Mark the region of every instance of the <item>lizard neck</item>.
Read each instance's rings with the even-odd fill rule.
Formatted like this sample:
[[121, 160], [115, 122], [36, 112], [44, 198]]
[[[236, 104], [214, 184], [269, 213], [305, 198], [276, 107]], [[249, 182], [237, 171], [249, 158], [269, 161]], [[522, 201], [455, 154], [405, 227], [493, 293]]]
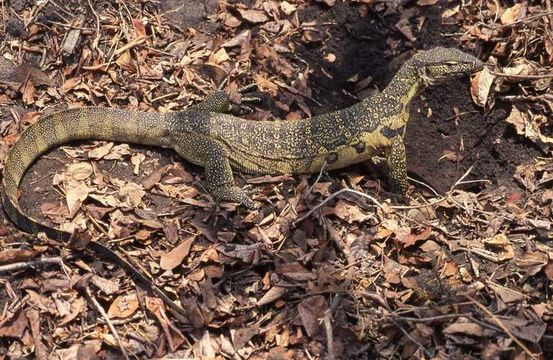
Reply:
[[396, 101], [398, 101], [406, 107], [407, 107], [411, 100], [419, 94], [424, 89], [424, 83], [416, 68], [412, 66], [407, 61], [395, 75], [387, 87], [383, 90], [382, 94], [394, 99]]

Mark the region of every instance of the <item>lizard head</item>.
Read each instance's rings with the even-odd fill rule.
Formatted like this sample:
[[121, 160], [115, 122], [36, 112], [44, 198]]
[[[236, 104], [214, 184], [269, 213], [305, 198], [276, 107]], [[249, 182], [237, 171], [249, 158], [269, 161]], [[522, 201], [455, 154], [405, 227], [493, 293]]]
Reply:
[[465, 76], [482, 69], [484, 65], [482, 61], [471, 55], [454, 48], [436, 47], [429, 50], [421, 51], [416, 54], [408, 60], [409, 65], [415, 69], [425, 84], [429, 85], [443, 83], [453, 77]]

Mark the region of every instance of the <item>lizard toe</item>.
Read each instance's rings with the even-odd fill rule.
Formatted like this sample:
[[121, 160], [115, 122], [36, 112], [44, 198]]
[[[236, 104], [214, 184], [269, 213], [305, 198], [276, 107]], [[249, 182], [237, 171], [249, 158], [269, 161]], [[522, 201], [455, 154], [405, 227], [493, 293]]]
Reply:
[[238, 203], [250, 209], [255, 209], [256, 207], [254, 201], [248, 196], [244, 190], [236, 186], [222, 186], [209, 189], [210, 193], [215, 197], [220, 200]]

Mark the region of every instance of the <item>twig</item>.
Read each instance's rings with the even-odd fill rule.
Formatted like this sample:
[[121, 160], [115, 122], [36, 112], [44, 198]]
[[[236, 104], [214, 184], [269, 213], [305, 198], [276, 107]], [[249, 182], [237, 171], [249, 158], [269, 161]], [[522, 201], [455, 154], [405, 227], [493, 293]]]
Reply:
[[533, 353], [516, 337], [512, 333], [503, 323], [503, 322], [483, 305], [470, 296], [466, 295], [465, 296], [471, 303], [475, 305], [483, 311], [487, 316], [491, 317], [496, 324], [500, 327], [502, 331], [508, 335], [530, 358], [538, 360], [539, 356]]
[[534, 19], [546, 16], [547, 17], [551, 15], [553, 15], [553, 11], [548, 11], [543, 13], [523, 18], [512, 23], [498, 26], [494, 26], [483, 23], [480, 23], [480, 25], [493, 30], [498, 30], [516, 25], [522, 23], [526, 21], [534, 20]]
[[430, 322], [448, 319], [452, 318], [465, 317], [471, 314], [469, 313], [458, 313], [454, 314], [447, 314], [436, 316], [422, 318], [410, 317], [404, 317], [392, 314], [386, 315], [385, 316], [398, 320], [419, 323]]
[[[8, 272], [11, 272], [25, 269], [54, 264], [58, 265], [63, 266], [63, 259], [60, 257], [41, 257], [41, 258], [34, 260], [9, 264], [0, 266], [0, 274]], [[77, 254], [72, 254], [68, 256], [67, 255], [66, 260], [72, 260], [81, 256]]]
[[410, 335], [406, 330], [402, 328], [400, 324], [393, 319], [390, 319], [393, 324], [412, 342], [420, 348], [424, 353], [427, 358], [431, 358], [432, 357], [428, 350], [419, 342]]
[[527, 95], [511, 95], [501, 96], [499, 97], [501, 100], [514, 102], [519, 101], [532, 101], [530, 102], [540, 101], [545, 99], [549, 100], [553, 100], [553, 94], [544, 93], [544, 94], [539, 95], [535, 96]]
[[549, 74], [510, 74], [495, 72], [490, 72], [492, 75], [502, 77], [507, 77], [521, 79], [538, 79], [549, 78], [553, 78], [553, 74], [549, 73]]
[[93, 41], [92, 46], [93, 44], [93, 49], [95, 49], [99, 50], [98, 43], [99, 45], [99, 40], [101, 36], [100, 23], [100, 19], [91, 2], [91, 0], [86, 0], [88, 1], [88, 5], [95, 18], [96, 26], [96, 35]]
[[461, 176], [444, 196], [427, 204], [418, 205], [410, 206], [406, 206], [398, 205], [392, 206], [389, 208], [396, 209], [404, 210], [409, 209], [415, 209], [428, 207], [433, 206], [449, 198], [450, 196], [453, 192], [456, 187], [469, 175], [472, 170], [474, 166], [475, 165], [471, 165], [467, 171]]
[[429, 185], [421, 181], [419, 181], [413, 178], [409, 177], [408, 176], [408, 180], [409, 180], [412, 182], [416, 183], [425, 187], [431, 191], [434, 195], [440, 197], [441, 195], [433, 188]]
[[80, 289], [90, 303], [94, 304], [93, 305], [103, 318], [108, 326], [122, 353], [125, 359], [129, 360], [129, 357], [120, 337], [119, 336], [114, 326], [110, 320], [108, 315], [97, 300], [92, 295], [89, 288], [87, 282], [89, 281], [84, 281], [85, 285]]
[[325, 160], [315, 181], [312, 185], [308, 190], [304, 197], [307, 197], [312, 191], [316, 185], [320, 180], [324, 171], [325, 170], [327, 165], [327, 161]]
[[355, 194], [370, 200], [377, 206], [384, 211], [387, 211], [383, 206], [378, 200], [371, 196], [362, 192], [358, 191], [348, 188], [343, 188], [338, 191], [329, 196], [329, 197], [320, 203], [310, 210], [303, 216], [296, 220], [296, 223], [300, 223], [311, 215], [315, 211], [336, 197], [346, 192]]
[[340, 303], [342, 299], [337, 295], [333, 300], [333, 301], [329, 309], [326, 310], [324, 317], [324, 322], [326, 334], [327, 346], [327, 350], [328, 354], [327, 359], [332, 360], [336, 359], [334, 347], [334, 342], [332, 322], [332, 316], [334, 312]]
[[[552, 0], [545, 0], [546, 8], [547, 11], [551, 14], [553, 14], [552, 10], [551, 1]], [[551, 31], [553, 31], [553, 18], [552, 16], [548, 16], [549, 20], [549, 23]]]
[[114, 55], [119, 55], [124, 52], [141, 44], [145, 42], [147, 37], [145, 36], [140, 36], [120, 48], [116, 50], [115, 49]]

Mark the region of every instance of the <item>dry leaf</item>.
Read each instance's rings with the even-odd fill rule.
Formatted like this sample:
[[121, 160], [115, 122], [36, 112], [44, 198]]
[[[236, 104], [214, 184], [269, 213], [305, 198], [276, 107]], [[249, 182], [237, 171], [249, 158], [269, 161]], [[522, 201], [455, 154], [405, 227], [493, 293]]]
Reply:
[[443, 329], [444, 334], [461, 334], [479, 337], [483, 335], [484, 328], [478, 324], [469, 322], [465, 319], [461, 318], [456, 322], [447, 326]]
[[92, 191], [93, 189], [81, 182], [78, 186], [68, 190], [66, 193], [66, 200], [67, 206], [69, 210], [69, 215], [72, 219], [77, 212], [80, 208], [83, 202], [88, 196]]
[[444, 149], [443, 154], [438, 160], [439, 161], [443, 159], [445, 159], [454, 162], [461, 162], [463, 158], [464, 157], [460, 154], [456, 152], [449, 150], [445, 150]]
[[471, 80], [471, 95], [473, 100], [477, 105], [481, 107], [485, 107], [495, 76], [485, 67], [482, 71], [478, 72]]
[[115, 60], [116, 64], [120, 66], [123, 70], [133, 73], [135, 73], [137, 69], [132, 59], [131, 53], [129, 51], [125, 51]]
[[511, 243], [508, 239], [504, 234], [498, 234], [494, 236], [494, 237], [482, 240], [483, 243], [491, 246], [499, 250], [497, 253], [497, 257], [499, 261], [508, 260], [514, 258], [515, 252], [514, 254], [514, 249]]
[[287, 15], [290, 15], [297, 10], [297, 7], [294, 5], [286, 1], [281, 1], [279, 5], [282, 12]]
[[119, 190], [117, 194], [118, 196], [127, 207], [134, 208], [138, 207], [142, 201], [142, 199], [146, 193], [144, 189], [139, 185], [135, 183], [131, 183], [129, 182], [122, 186]]
[[435, 5], [440, 0], [417, 0], [417, 5], [420, 6], [426, 6]]
[[100, 159], [107, 155], [114, 146], [114, 143], [110, 142], [109, 142], [93, 149], [88, 152], [88, 158], [93, 159]]
[[373, 218], [373, 214], [365, 214], [358, 206], [352, 205], [340, 199], [337, 204], [332, 208], [325, 208], [325, 215], [331, 214], [335, 215], [341, 219], [350, 223], [357, 222], [362, 223], [367, 221], [372, 218]]
[[11, 316], [11, 318], [7, 317], [2, 322], [0, 325], [0, 338], [5, 337], [19, 339], [21, 339], [26, 328], [28, 323], [27, 319], [25, 315], [25, 311], [21, 310]]
[[133, 174], [138, 175], [139, 173], [140, 164], [146, 159], [146, 156], [145, 155], [141, 153], [138, 153], [131, 156], [131, 163], [134, 165], [133, 170]]
[[118, 160], [122, 158], [123, 156], [127, 156], [131, 154], [129, 145], [127, 144], [120, 144], [112, 147], [109, 153], [103, 157], [106, 160]]
[[136, 292], [135, 293], [127, 294], [121, 295], [114, 299], [108, 310], [108, 314], [110, 318], [127, 318], [134, 314], [139, 307], [139, 303]]
[[522, 8], [522, 3], [518, 3], [513, 6], [505, 10], [503, 14], [501, 15], [500, 19], [503, 25], [508, 25], [512, 24], [518, 20], [520, 12]]
[[67, 172], [73, 179], [80, 181], [86, 179], [93, 174], [93, 168], [91, 164], [86, 162], [81, 162], [77, 163], [74, 163], [70, 165], [69, 166]]
[[548, 127], [549, 120], [543, 115], [539, 114], [532, 117], [528, 114], [520, 111], [517, 106], [513, 106], [511, 112], [505, 121], [513, 126], [518, 135], [522, 135], [531, 140], [545, 151], [553, 145], [553, 138], [543, 134], [541, 131], [541, 127]]
[[547, 277], [550, 281], [553, 281], [553, 261], [550, 260], [544, 268], [544, 271]]
[[246, 10], [238, 9], [238, 11], [243, 19], [249, 22], [254, 24], [261, 23], [265, 22], [269, 20], [268, 16], [263, 11], [259, 10]]
[[325, 298], [321, 295], [317, 295], [304, 299], [298, 306], [298, 311], [302, 324], [306, 331], [309, 337], [314, 338], [322, 331], [322, 324], [320, 320], [324, 317], [324, 312], [328, 309], [328, 305]]
[[444, 10], [441, 15], [442, 19], [446, 19], [453, 16], [458, 13], [460, 9], [460, 5], [458, 5], [454, 7], [449, 9]]
[[160, 265], [161, 269], [166, 270], [171, 270], [180, 265], [184, 259], [189, 253], [193, 242], [195, 238], [193, 237], [189, 237], [183, 241], [177, 246], [167, 253], [163, 254], [160, 259]]

